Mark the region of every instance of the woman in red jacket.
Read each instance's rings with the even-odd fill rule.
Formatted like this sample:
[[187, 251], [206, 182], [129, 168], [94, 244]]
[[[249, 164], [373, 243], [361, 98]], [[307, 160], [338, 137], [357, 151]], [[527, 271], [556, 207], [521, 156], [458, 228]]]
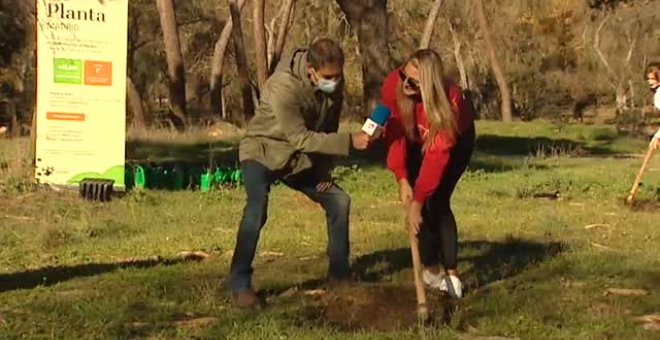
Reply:
[[[460, 87], [445, 78], [442, 61], [437, 53], [428, 49], [416, 51], [401, 67], [387, 75], [381, 90], [381, 102], [391, 110], [391, 116], [385, 126], [385, 139], [387, 147], [387, 168], [393, 172], [398, 184], [400, 197], [406, 210], [408, 226], [416, 232], [419, 239], [421, 259], [424, 266], [423, 277], [425, 284], [447, 292], [454, 297], [462, 297], [462, 286], [457, 269], [457, 225], [450, 206], [450, 199], [456, 185], [468, 165], [474, 148], [475, 134], [474, 122], [475, 114], [471, 103], [463, 95]], [[440, 269], [441, 262], [444, 269], [444, 276]]]

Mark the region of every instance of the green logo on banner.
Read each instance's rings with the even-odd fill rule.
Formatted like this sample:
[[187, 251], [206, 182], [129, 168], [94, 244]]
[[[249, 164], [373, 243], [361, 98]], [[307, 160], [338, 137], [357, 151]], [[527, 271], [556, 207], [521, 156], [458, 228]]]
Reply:
[[75, 84], [82, 84], [83, 76], [83, 61], [78, 59], [54, 58], [54, 83]]

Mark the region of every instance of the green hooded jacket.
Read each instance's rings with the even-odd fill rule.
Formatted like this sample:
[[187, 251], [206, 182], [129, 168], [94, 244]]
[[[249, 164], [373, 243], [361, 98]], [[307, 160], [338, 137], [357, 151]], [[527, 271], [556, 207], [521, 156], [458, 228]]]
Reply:
[[260, 163], [270, 170], [279, 173], [283, 178], [312, 168], [322, 180], [329, 180], [329, 173], [333, 166], [334, 156], [347, 156], [350, 150], [351, 138], [349, 133], [337, 133], [343, 101], [343, 80], [333, 94], [327, 95], [316, 89], [307, 75], [307, 51], [298, 50], [290, 56], [283, 57], [276, 69], [263, 86], [261, 97], [254, 116], [249, 122], [239, 148], [239, 161], [252, 160]]

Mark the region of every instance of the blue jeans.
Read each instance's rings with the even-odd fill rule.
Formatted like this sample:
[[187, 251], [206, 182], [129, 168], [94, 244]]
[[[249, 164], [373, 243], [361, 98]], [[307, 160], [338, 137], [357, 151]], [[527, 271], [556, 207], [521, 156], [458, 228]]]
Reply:
[[338, 186], [334, 185], [325, 192], [319, 192], [315, 189], [320, 180], [310, 172], [301, 173], [290, 178], [283, 179], [256, 161], [247, 160], [241, 163], [247, 200], [237, 235], [236, 243], [230, 269], [229, 280], [229, 287], [232, 291], [237, 292], [252, 289], [252, 264], [255, 254], [261, 230], [265, 224], [267, 219], [268, 198], [270, 191], [271, 184], [278, 179], [291, 188], [303, 193], [312, 200], [320, 204], [326, 213], [328, 238], [327, 254], [329, 258], [329, 277], [335, 279], [344, 279], [349, 276], [349, 221], [350, 197]]

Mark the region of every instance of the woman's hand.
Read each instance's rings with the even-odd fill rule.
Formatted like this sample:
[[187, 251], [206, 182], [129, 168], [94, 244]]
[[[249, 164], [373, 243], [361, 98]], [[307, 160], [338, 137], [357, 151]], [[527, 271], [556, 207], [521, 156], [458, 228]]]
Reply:
[[412, 200], [407, 210], [407, 218], [408, 226], [412, 232], [413, 231], [415, 235], [419, 233], [423, 221], [422, 214], [422, 204], [416, 201]]
[[400, 200], [405, 208], [407, 209], [410, 204], [412, 200], [413, 195], [413, 191], [407, 179], [401, 179], [398, 183], [398, 188]]
[[652, 149], [657, 150], [660, 146], [660, 128], [653, 137], [651, 141], [650, 146]]

